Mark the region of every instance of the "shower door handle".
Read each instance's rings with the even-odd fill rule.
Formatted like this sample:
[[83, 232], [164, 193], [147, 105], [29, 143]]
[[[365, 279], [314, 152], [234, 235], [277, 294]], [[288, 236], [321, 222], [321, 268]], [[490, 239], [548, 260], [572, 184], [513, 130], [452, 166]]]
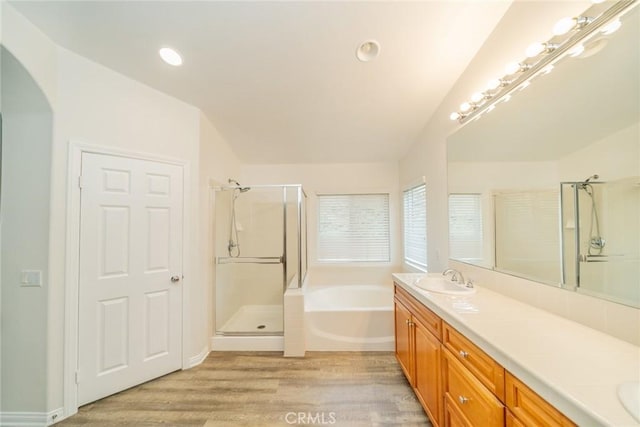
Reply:
[[171, 280], [172, 283], [176, 283], [180, 281], [180, 276], [176, 275], [174, 276], [172, 276], [170, 280]]

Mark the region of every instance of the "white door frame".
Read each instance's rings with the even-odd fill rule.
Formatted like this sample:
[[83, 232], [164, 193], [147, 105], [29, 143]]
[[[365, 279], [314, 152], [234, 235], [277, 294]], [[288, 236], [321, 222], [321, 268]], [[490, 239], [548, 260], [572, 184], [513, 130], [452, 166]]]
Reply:
[[69, 143], [68, 159], [65, 264], [64, 348], [63, 385], [63, 401], [65, 418], [78, 412], [78, 385], [76, 381], [76, 375], [78, 364], [79, 267], [80, 239], [80, 193], [79, 179], [81, 172], [82, 153], [90, 153], [123, 157], [148, 161], [165, 163], [182, 167], [183, 171], [183, 239], [182, 262], [183, 267], [182, 300], [182, 338], [181, 349], [182, 370], [189, 367], [189, 357], [187, 353], [186, 337], [190, 328], [188, 314], [189, 298], [190, 264], [187, 250], [190, 246], [190, 194], [187, 190], [190, 186], [190, 165], [187, 161], [144, 153], [130, 151], [117, 148], [92, 145], [71, 139]]

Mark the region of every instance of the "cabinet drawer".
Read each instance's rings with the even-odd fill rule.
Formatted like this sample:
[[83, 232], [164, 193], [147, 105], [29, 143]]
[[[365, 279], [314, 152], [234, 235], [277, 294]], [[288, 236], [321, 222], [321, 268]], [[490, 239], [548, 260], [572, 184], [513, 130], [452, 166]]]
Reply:
[[439, 316], [435, 314], [398, 285], [395, 285], [395, 297], [409, 307], [412, 313], [424, 326], [430, 332], [440, 341], [442, 338], [442, 322]]
[[504, 368], [447, 323], [443, 321], [443, 332], [442, 341], [444, 346], [467, 368], [494, 394], [504, 403], [504, 377], [505, 373]]
[[504, 405], [468, 370], [463, 365], [451, 352], [445, 349], [443, 353], [443, 389], [447, 402], [456, 406], [468, 421], [470, 425], [489, 427], [504, 425]]
[[511, 374], [507, 372], [506, 377], [506, 403], [509, 409], [520, 422], [523, 426], [545, 426], [572, 427], [576, 425], [532, 390]]

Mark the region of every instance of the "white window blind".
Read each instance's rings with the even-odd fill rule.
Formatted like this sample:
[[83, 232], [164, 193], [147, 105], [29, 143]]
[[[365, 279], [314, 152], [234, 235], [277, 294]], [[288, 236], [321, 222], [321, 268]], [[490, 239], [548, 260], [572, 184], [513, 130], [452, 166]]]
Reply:
[[478, 261], [483, 259], [483, 228], [481, 194], [449, 194], [449, 247], [450, 257], [454, 259], [469, 261]]
[[334, 194], [334, 195], [318, 195], [318, 250], [317, 257], [319, 261], [346, 262], [390, 262], [390, 231], [389, 208], [389, 194]]
[[557, 281], [560, 274], [558, 260], [560, 256], [559, 247], [559, 215], [558, 192], [554, 190], [527, 191], [498, 193], [494, 195], [496, 222], [496, 267], [509, 271], [516, 271], [529, 276], [540, 278], [550, 281]]
[[417, 186], [404, 191], [403, 196], [404, 242], [404, 259], [406, 263], [425, 270], [427, 269], [427, 235], [426, 224], [427, 220], [426, 213], [426, 188], [424, 184]]

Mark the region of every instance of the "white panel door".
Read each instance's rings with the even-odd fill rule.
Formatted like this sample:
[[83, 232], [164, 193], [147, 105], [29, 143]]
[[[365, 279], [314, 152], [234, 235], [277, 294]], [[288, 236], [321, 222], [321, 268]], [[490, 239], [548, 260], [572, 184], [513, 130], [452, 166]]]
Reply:
[[181, 368], [182, 328], [182, 288], [183, 168], [179, 166], [116, 156], [82, 153], [79, 292], [79, 331], [78, 404], [85, 404]]

